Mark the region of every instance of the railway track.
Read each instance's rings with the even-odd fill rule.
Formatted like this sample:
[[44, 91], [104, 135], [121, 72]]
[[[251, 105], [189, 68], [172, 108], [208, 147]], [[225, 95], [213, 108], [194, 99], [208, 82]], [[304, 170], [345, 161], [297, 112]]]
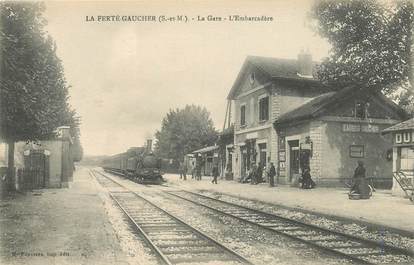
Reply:
[[301, 222], [232, 203], [227, 202], [196, 193], [185, 191], [167, 191], [166, 193], [204, 207], [224, 215], [229, 216], [248, 223], [307, 244], [334, 255], [354, 261], [363, 264], [414, 264], [414, 255], [408, 250], [365, 239]]
[[108, 190], [111, 197], [129, 219], [136, 229], [143, 237], [159, 257], [166, 264], [194, 263], [225, 264], [253, 264], [241, 256], [195, 228], [187, 224], [176, 216], [174, 216], [120, 183], [110, 178], [98, 171], [91, 171], [91, 173], [103, 187], [110, 189], [116, 188], [116, 190]]

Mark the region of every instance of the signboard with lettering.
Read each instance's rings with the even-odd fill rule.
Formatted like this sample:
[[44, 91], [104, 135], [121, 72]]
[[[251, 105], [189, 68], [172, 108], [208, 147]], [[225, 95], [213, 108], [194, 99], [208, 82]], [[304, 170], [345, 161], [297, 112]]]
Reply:
[[343, 132], [360, 132], [361, 130], [361, 126], [358, 124], [352, 124], [344, 123], [346, 124], [342, 124], [342, 128]]
[[394, 144], [399, 145], [405, 145], [410, 144], [411, 146], [414, 141], [414, 132], [408, 132], [410, 131], [401, 132], [401, 131], [399, 132], [394, 134]]
[[355, 132], [374, 133], [379, 133], [380, 131], [380, 129], [378, 125], [366, 124], [359, 124], [346, 123], [342, 124], [342, 131], [345, 132]]
[[379, 126], [375, 125], [371, 125], [369, 124], [367, 125], [363, 125], [361, 126], [361, 130], [362, 132], [373, 133], [378, 133], [380, 131]]

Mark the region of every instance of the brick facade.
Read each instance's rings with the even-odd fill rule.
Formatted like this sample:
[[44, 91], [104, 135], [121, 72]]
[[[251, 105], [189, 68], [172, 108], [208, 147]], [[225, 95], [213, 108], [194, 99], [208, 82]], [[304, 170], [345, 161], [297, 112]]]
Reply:
[[309, 135], [312, 140], [313, 144], [313, 152], [312, 157], [310, 160], [310, 167], [312, 170], [312, 175], [316, 180], [316, 181], [323, 176], [323, 170], [322, 163], [323, 159], [322, 155], [323, 155], [322, 137], [325, 124], [324, 124], [320, 121], [312, 121], [310, 124]]

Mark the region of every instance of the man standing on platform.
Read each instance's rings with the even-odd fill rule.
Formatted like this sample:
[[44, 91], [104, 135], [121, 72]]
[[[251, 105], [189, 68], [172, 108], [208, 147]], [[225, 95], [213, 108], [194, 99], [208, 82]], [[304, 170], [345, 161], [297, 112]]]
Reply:
[[272, 162], [270, 162], [270, 167], [269, 165], [268, 173], [269, 183], [270, 187], [274, 187], [275, 186], [274, 183], [274, 178], [276, 175], [276, 170], [274, 166], [274, 163]]
[[218, 165], [215, 163], [212, 170], [213, 179], [212, 181], [213, 185], [214, 183], [217, 184], [217, 178], [219, 174], [218, 169]]

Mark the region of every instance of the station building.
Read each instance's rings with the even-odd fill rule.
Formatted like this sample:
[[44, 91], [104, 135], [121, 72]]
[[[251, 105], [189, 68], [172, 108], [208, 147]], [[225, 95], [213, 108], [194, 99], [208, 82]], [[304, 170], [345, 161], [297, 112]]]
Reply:
[[[70, 126], [62, 126], [56, 129], [56, 136], [49, 139], [36, 142], [19, 142], [15, 143], [15, 166], [17, 172], [15, 182], [16, 189], [20, 190], [48, 188], [61, 188], [68, 187], [73, 180], [73, 173], [74, 167], [72, 149], [73, 142], [70, 133]], [[7, 148], [4, 149], [4, 163], [7, 167]]]
[[232, 164], [234, 176], [245, 177], [250, 169], [252, 162], [261, 163], [264, 167], [271, 161], [276, 163], [278, 159], [278, 139], [273, 124], [280, 115], [301, 105], [308, 99], [329, 90], [312, 78], [312, 67], [313, 63], [310, 56], [303, 54], [299, 56], [300, 64], [295, 60], [290, 60], [266, 57], [248, 56], [245, 61], [227, 97], [234, 107], [234, 115], [232, 119], [234, 123], [234, 140], [232, 152]]
[[345, 88], [337, 92], [328, 92], [314, 98], [293, 110], [283, 114], [273, 123], [277, 133], [279, 144], [279, 152], [278, 159], [281, 177], [283, 182], [288, 183], [294, 182], [299, 176], [303, 167], [309, 167], [313, 178], [318, 185], [333, 186], [342, 185], [352, 177], [358, 160], [364, 161], [367, 177], [372, 177], [375, 186], [381, 188], [391, 188], [392, 182], [392, 140], [390, 136], [381, 134], [382, 130], [407, 118], [405, 112], [379, 92], [372, 92], [363, 87], [355, 86]]
[[245, 177], [252, 163], [260, 164], [265, 167], [272, 161], [278, 168], [280, 173], [277, 182], [285, 184], [295, 184], [304, 166], [308, 166], [316, 183], [320, 185], [341, 186], [344, 179], [351, 177], [358, 160], [364, 160], [367, 170], [367, 176], [373, 176], [383, 185], [389, 185], [392, 181], [392, 163], [388, 155], [392, 146], [390, 137], [381, 135], [381, 130], [407, 118], [405, 112], [392, 102], [379, 93], [371, 92], [361, 87], [349, 87], [337, 92], [332, 88], [325, 86], [314, 77], [314, 62], [309, 54], [301, 53], [296, 60], [251, 56], [247, 57], [227, 97], [233, 106], [234, 114], [228, 114], [234, 124], [234, 140], [231, 148], [226, 151], [226, 157], [232, 158], [232, 173], [236, 178]]
[[414, 200], [414, 129], [414, 118], [413, 118], [385, 129], [382, 133], [391, 135], [393, 144], [393, 172], [394, 176], [392, 190], [392, 194], [396, 196], [410, 197]]

